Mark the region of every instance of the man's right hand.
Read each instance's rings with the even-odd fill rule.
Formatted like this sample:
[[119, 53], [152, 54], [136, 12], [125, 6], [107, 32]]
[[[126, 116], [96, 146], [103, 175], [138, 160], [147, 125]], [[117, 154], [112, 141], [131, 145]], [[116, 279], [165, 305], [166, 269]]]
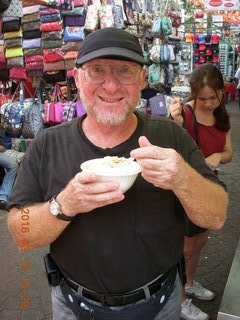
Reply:
[[95, 174], [87, 172], [81, 172], [76, 174], [74, 178], [68, 183], [65, 189], [64, 189], [58, 194], [57, 199], [61, 205], [63, 213], [69, 216], [74, 216], [80, 213], [86, 213], [91, 211], [96, 208], [104, 206], [124, 200], [124, 195], [120, 189], [119, 184], [111, 180], [103, 182], [98, 180], [98, 178]]

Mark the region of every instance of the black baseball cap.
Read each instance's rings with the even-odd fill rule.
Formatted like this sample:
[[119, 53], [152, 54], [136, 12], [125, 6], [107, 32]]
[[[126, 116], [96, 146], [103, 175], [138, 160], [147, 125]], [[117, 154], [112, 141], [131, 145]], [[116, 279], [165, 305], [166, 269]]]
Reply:
[[121, 29], [113, 28], [103, 28], [87, 35], [82, 44], [78, 52], [78, 55], [76, 61], [76, 67], [79, 67], [83, 64], [91, 60], [98, 58], [115, 58], [120, 60], [124, 60], [133, 61], [141, 65], [148, 64], [144, 59], [143, 54], [138, 38], [131, 34]]

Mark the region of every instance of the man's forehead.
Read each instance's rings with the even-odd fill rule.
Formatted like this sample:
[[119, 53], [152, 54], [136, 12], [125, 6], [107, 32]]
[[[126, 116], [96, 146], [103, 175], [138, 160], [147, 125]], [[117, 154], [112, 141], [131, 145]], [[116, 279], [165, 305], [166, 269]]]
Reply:
[[140, 65], [135, 62], [127, 60], [121, 60], [114, 58], [115, 59], [103, 58], [98, 58], [87, 62], [84, 64], [83, 65], [83, 66], [98, 65], [111, 65], [109, 66], [117, 65], [115, 66], [120, 65], [118, 66], [127, 65], [138, 66]]

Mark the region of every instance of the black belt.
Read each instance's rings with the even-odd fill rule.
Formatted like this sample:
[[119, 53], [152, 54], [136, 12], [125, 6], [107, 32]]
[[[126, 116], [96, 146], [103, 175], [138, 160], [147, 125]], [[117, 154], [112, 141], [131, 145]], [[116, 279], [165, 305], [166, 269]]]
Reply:
[[[84, 297], [100, 303], [105, 306], [122, 306], [136, 302], [146, 298], [145, 291], [141, 288], [133, 292], [129, 292], [122, 294], [104, 294], [98, 293], [84, 288], [81, 290], [83, 298]], [[174, 283], [175, 281], [177, 268], [175, 267], [167, 272], [161, 277], [152, 283], [147, 286], [151, 295], [155, 294], [160, 290], [162, 285], [165, 281], [169, 281], [169, 287], [173, 288]], [[78, 291], [79, 286], [71, 281], [70, 279], [64, 278], [64, 279], [70, 286], [72, 288], [76, 291]]]

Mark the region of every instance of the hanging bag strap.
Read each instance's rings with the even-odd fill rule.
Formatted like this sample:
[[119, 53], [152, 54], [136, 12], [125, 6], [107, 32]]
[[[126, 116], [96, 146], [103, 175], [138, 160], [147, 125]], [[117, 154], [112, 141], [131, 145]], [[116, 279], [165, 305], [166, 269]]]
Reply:
[[[193, 128], [196, 139], [197, 140], [195, 140], [198, 146], [200, 145], [199, 142], [199, 134], [198, 125], [196, 117], [194, 110], [189, 104], [185, 104], [185, 106], [184, 107], [188, 109], [191, 113], [192, 117]], [[183, 109], [182, 110], [183, 122], [183, 126], [186, 130], [187, 128], [186, 117]]]

